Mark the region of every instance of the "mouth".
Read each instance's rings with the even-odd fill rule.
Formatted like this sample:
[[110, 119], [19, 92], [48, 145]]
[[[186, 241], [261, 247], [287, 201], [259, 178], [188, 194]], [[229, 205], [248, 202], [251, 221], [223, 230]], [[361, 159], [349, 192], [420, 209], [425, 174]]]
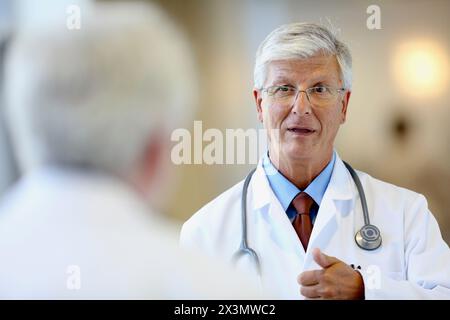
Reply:
[[307, 136], [308, 135], [314, 134], [317, 131], [313, 129], [308, 127], [291, 127], [286, 130], [297, 135]]

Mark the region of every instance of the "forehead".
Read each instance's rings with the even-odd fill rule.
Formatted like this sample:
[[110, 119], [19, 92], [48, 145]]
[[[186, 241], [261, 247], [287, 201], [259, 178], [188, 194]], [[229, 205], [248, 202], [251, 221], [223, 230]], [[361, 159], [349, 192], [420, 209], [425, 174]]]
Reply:
[[266, 85], [280, 84], [278, 82], [286, 81], [298, 83], [306, 83], [323, 81], [339, 83], [340, 77], [340, 69], [336, 57], [331, 55], [323, 56], [325, 55], [317, 55], [312, 57], [304, 59], [294, 59], [278, 60], [272, 61], [268, 64], [267, 69]]

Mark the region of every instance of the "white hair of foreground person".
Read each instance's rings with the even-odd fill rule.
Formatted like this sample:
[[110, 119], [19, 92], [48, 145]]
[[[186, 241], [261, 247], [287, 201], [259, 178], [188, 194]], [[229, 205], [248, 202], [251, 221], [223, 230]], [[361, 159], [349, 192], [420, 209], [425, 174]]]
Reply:
[[99, 4], [94, 5], [89, 12], [83, 12], [80, 30], [70, 30], [61, 25], [35, 29], [19, 30], [7, 57], [6, 78], [7, 118], [15, 150], [21, 169], [25, 171], [42, 164], [74, 165], [103, 170], [121, 175], [134, 166], [146, 147], [149, 140], [176, 127], [178, 122], [191, 115], [195, 97], [196, 83], [193, 61], [188, 44], [171, 21], [156, 7], [137, 3], [113, 4]]
[[341, 76], [345, 89], [351, 89], [352, 81], [352, 59], [351, 54], [348, 48], [344, 43], [337, 39], [336, 35], [325, 27], [312, 23], [293, 23], [280, 26], [269, 34], [260, 45], [257, 51], [254, 72], [254, 86], [258, 89], [262, 89], [267, 75], [267, 65], [270, 61], [293, 59], [303, 59], [311, 57], [319, 53], [335, 56], [341, 70]]

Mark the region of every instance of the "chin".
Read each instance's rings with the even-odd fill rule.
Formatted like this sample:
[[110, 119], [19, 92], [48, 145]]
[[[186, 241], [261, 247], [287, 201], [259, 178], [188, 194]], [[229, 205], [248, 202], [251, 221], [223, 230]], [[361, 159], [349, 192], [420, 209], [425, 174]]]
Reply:
[[294, 160], [304, 160], [313, 158], [315, 153], [316, 149], [313, 145], [307, 144], [291, 143], [283, 148], [283, 154], [288, 158]]

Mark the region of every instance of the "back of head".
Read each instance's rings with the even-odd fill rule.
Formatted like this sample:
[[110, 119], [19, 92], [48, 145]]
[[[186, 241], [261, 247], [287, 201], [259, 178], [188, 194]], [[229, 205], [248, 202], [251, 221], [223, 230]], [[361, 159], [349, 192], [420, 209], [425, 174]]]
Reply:
[[20, 166], [24, 170], [48, 163], [60, 165], [81, 166], [122, 174], [134, 166], [143, 152], [149, 140], [175, 124], [175, 120], [183, 119], [193, 100], [194, 85], [192, 61], [187, 43], [171, 21], [156, 7], [139, 3], [114, 3], [96, 4], [87, 12], [83, 12], [81, 29], [68, 30], [65, 25], [52, 25], [34, 29], [19, 30], [9, 51], [6, 64], [6, 76], [7, 120]]
[[271, 32], [263, 41], [257, 50], [254, 71], [254, 84], [255, 88], [260, 89], [263, 87], [267, 71], [266, 67], [271, 61], [293, 59], [303, 59], [311, 57], [317, 54], [334, 55], [336, 58], [340, 68], [342, 80], [345, 88], [350, 90], [352, 81], [352, 60], [350, 52], [347, 46], [337, 38], [336, 33], [320, 25], [313, 23], [291, 23], [279, 27]]

